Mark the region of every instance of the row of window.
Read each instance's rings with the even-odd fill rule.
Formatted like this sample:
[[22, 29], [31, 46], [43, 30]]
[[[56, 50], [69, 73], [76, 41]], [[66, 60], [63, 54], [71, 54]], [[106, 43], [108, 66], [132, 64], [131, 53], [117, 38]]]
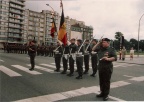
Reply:
[[0, 11], [0, 14], [7, 15], [10, 13], [4, 11]]

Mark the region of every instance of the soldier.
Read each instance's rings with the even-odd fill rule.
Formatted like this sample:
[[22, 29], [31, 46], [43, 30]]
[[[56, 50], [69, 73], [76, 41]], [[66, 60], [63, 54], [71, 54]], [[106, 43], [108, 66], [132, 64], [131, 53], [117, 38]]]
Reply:
[[82, 79], [83, 71], [83, 59], [84, 49], [83, 45], [84, 41], [83, 44], [81, 39], [78, 39], [77, 42], [77, 47], [78, 45], [77, 50], [76, 58], [76, 62], [78, 74], [79, 75], [75, 78], [78, 79]]
[[[99, 97], [103, 97], [104, 102], [105, 101], [108, 100], [108, 97], [110, 89], [110, 81], [113, 70], [113, 66], [112, 61], [116, 61], [117, 59], [117, 57], [116, 52], [114, 48], [110, 47], [110, 40], [107, 38], [103, 38], [101, 44], [101, 46], [98, 51], [98, 58], [99, 62], [98, 66], [99, 70], [99, 74], [100, 88], [101, 93], [96, 96]], [[96, 46], [95, 48], [92, 49], [95, 50]], [[99, 42], [98, 44], [100, 44]]]
[[60, 74], [66, 74], [68, 68], [68, 64], [69, 54], [69, 46], [67, 42], [66, 46], [63, 46], [63, 58], [62, 56], [63, 64], [63, 68], [64, 68], [62, 73]]
[[[91, 57], [92, 69], [93, 73], [89, 76], [95, 77], [95, 75], [97, 72], [97, 62], [98, 64], [97, 57], [97, 51], [95, 50], [94, 49], [91, 53]], [[95, 39], [93, 39], [92, 42], [92, 48], [97, 44], [97, 40]]]
[[31, 68], [29, 69], [30, 71], [34, 70], [35, 65], [35, 61], [36, 51], [36, 44], [35, 46], [36, 41], [33, 40], [32, 42], [31, 40], [28, 50], [30, 58]]
[[85, 69], [84, 74], [88, 74], [89, 68], [89, 54], [91, 50], [89, 44], [89, 40], [86, 40], [85, 43], [85, 48], [84, 59]]
[[54, 51], [53, 47], [53, 43], [52, 42], [49, 48], [49, 57], [52, 57], [53, 55], [53, 49]]
[[75, 39], [73, 37], [73, 40], [72, 38], [70, 42], [72, 43], [69, 45], [69, 51], [70, 49], [69, 53], [70, 57], [69, 55], [69, 63], [70, 73], [68, 74], [66, 75], [71, 77], [72, 75], [73, 77], [74, 69], [74, 64], [76, 57], [75, 52], [76, 54], [77, 49], [77, 45], [75, 43]]
[[61, 68], [60, 64], [62, 55], [62, 47], [60, 43], [58, 41], [57, 43], [57, 47], [54, 51], [55, 54], [54, 59], [55, 57], [56, 70], [53, 71], [60, 72], [60, 66]]

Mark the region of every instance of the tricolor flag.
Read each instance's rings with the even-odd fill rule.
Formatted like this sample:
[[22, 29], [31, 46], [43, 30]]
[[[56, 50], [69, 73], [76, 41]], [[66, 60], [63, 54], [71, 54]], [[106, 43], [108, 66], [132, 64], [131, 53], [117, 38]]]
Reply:
[[58, 36], [58, 40], [60, 40], [65, 46], [67, 42], [67, 36], [65, 23], [64, 18], [64, 13], [62, 8], [62, 11], [61, 18], [59, 31]]
[[54, 19], [54, 17], [52, 18], [52, 22], [51, 33], [51, 37], [54, 38], [54, 34], [56, 31], [56, 27]]

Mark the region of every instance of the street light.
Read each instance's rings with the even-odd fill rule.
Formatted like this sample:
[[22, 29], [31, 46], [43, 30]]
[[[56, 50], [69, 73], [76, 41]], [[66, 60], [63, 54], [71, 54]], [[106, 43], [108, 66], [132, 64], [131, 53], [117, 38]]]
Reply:
[[45, 5], [49, 6], [52, 10], [53, 11], [52, 15], [54, 15], [54, 11], [55, 12], [53, 8], [48, 4]]
[[138, 32], [138, 58], [139, 56], [139, 39], [140, 27], [140, 22], [142, 18], [144, 15], [144, 14], [140, 17], [139, 21]]

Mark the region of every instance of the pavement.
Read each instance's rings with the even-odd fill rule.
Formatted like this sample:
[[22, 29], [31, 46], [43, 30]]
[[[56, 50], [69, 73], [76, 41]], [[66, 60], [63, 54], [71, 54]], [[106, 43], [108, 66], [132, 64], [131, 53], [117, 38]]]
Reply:
[[[102, 101], [102, 98], [98, 98], [94, 96], [99, 93], [99, 77], [97, 73], [96, 77], [91, 77], [90, 75], [92, 72], [91, 63], [90, 65], [90, 69], [88, 74], [87, 75], [83, 75], [83, 79], [79, 80], [74, 79], [78, 75], [76, 71], [73, 77], [68, 77], [67, 75], [63, 75], [59, 73], [54, 72], [55, 68], [54, 58], [52, 57], [36, 56], [36, 66], [34, 71], [29, 71], [30, 66], [29, 65], [30, 61], [29, 60], [29, 56], [26, 54], [15, 54], [11, 53], [7, 54], [7, 53], [0, 52], [0, 102], [44, 102], [63, 101], [61, 102], [68, 101]], [[129, 56], [126, 56], [126, 60], [124, 61], [119, 60], [113, 63], [114, 65], [114, 69], [111, 80], [111, 88], [109, 97], [109, 101], [144, 101], [144, 87], [143, 89], [144, 83], [144, 66], [142, 62], [144, 57], [142, 56], [141, 55], [138, 59], [135, 55], [133, 62], [129, 60]], [[75, 71], [76, 69], [76, 64], [75, 66]], [[62, 67], [61, 70], [62, 72]]]
[[130, 60], [130, 56], [128, 55], [126, 55], [126, 57], [124, 61], [123, 60], [119, 60], [119, 55], [118, 58], [117, 62], [120, 63], [124, 63], [135, 64], [139, 64], [144, 65], [144, 55], [138, 55], [140, 56], [134, 55], [134, 56], [133, 60]]

